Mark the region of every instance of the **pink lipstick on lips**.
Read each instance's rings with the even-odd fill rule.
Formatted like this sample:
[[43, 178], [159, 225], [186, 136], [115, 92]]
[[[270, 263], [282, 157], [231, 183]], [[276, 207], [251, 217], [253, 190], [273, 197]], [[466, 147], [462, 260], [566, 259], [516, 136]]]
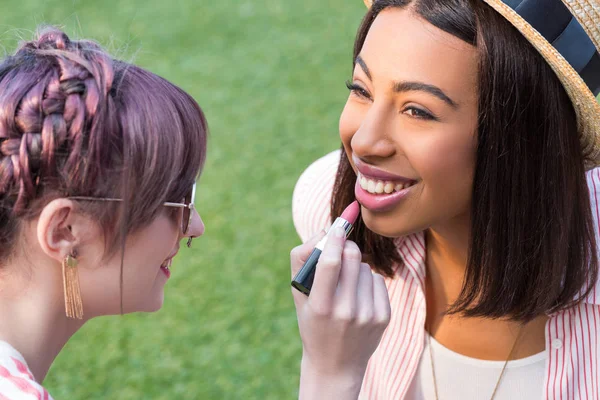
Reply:
[[160, 268], [163, 273], [168, 277], [166, 278], [170, 278], [171, 274], [170, 268], [172, 264], [173, 260], [173, 259], [177, 254], [179, 250], [179, 245], [176, 250], [164, 261]]
[[[360, 204], [369, 210], [382, 212], [388, 210], [404, 199], [408, 195], [412, 188], [417, 182], [414, 180], [390, 173], [369, 165], [363, 162], [356, 157], [353, 157], [353, 161], [359, 173], [355, 187], [355, 195]], [[360, 181], [362, 179], [373, 180], [392, 185], [393, 188], [391, 192], [377, 193], [372, 193], [362, 187]]]
[[353, 201], [344, 211], [341, 216], [336, 219], [328, 231], [328, 232], [317, 244], [306, 261], [301, 269], [296, 275], [292, 281], [292, 286], [304, 294], [309, 295], [313, 284], [316, 267], [330, 232], [332, 232], [335, 228], [340, 227], [344, 229], [346, 233], [346, 237], [348, 237], [352, 231], [355, 222], [360, 212], [360, 206], [357, 201]]
[[161, 271], [168, 277], [166, 278], [170, 278], [171, 274], [170, 267], [172, 263], [172, 259], [169, 259], [165, 264], [160, 267]]

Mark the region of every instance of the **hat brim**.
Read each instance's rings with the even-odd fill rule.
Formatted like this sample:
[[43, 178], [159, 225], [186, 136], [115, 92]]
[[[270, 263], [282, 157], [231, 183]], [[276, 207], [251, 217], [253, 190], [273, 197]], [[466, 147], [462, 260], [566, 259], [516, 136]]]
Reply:
[[[483, 0], [505, 18], [522, 33], [525, 38], [533, 45], [552, 68], [562, 83], [571, 100], [576, 113], [581, 146], [585, 159], [586, 170], [600, 165], [600, 105], [594, 95], [579, 74], [559, 52], [535, 29], [513, 9], [500, 0]], [[598, 26], [588, 23], [583, 25], [598, 49]], [[563, 1], [573, 12], [572, 8], [574, 3], [581, 5], [588, 2], [584, 0], [570, 0], [570, 5]], [[590, 30], [595, 31], [597, 35], [590, 34]]]

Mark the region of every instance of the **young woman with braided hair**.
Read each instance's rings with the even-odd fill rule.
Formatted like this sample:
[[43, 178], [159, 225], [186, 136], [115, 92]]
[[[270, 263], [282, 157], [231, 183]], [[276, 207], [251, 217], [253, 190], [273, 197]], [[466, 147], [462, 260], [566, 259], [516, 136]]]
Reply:
[[206, 156], [207, 126], [203, 113], [191, 96], [167, 81], [134, 65], [112, 59], [95, 43], [88, 41], [71, 41], [61, 30], [47, 29], [37, 39], [23, 44], [0, 64], [0, 268], [0, 399], [46, 399], [50, 396], [40, 385], [54, 359], [70, 337], [88, 320], [95, 316], [159, 310], [163, 304], [164, 286], [170, 275], [169, 267], [182, 239], [202, 236], [205, 227], [193, 206], [195, 182]]

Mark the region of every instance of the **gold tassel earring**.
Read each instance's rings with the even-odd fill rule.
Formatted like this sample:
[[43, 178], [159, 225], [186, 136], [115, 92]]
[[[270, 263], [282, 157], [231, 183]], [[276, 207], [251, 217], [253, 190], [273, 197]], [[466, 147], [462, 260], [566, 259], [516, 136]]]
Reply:
[[64, 295], [66, 316], [72, 318], [83, 319], [83, 308], [80, 290], [78, 271], [77, 266], [78, 266], [78, 262], [76, 258], [77, 254], [74, 250], [73, 252], [64, 258], [62, 265]]

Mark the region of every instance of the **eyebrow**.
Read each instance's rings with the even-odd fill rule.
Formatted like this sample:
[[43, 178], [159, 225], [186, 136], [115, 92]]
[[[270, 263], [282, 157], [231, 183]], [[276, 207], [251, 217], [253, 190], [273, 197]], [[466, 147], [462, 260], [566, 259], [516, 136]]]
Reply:
[[439, 88], [438, 87], [420, 82], [408, 82], [404, 81], [402, 82], [396, 82], [394, 85], [394, 92], [399, 93], [413, 91], [421, 91], [426, 92], [433, 95], [437, 97], [445, 102], [453, 108], [458, 108], [458, 104], [454, 101]]
[[[442, 100], [455, 109], [458, 108], [458, 104], [442, 91], [439, 87], [421, 82], [402, 81], [394, 83], [394, 92], [399, 93], [413, 91], [420, 91], [428, 93], [437, 97]], [[356, 63], [360, 65], [364, 72], [371, 81], [372, 79], [372, 75], [367, 65], [362, 57], [359, 54], [356, 58]]]
[[359, 54], [356, 59], [356, 63], [360, 65], [364, 72], [370, 80], [372, 80], [372, 76], [368, 67], [365, 62]]

